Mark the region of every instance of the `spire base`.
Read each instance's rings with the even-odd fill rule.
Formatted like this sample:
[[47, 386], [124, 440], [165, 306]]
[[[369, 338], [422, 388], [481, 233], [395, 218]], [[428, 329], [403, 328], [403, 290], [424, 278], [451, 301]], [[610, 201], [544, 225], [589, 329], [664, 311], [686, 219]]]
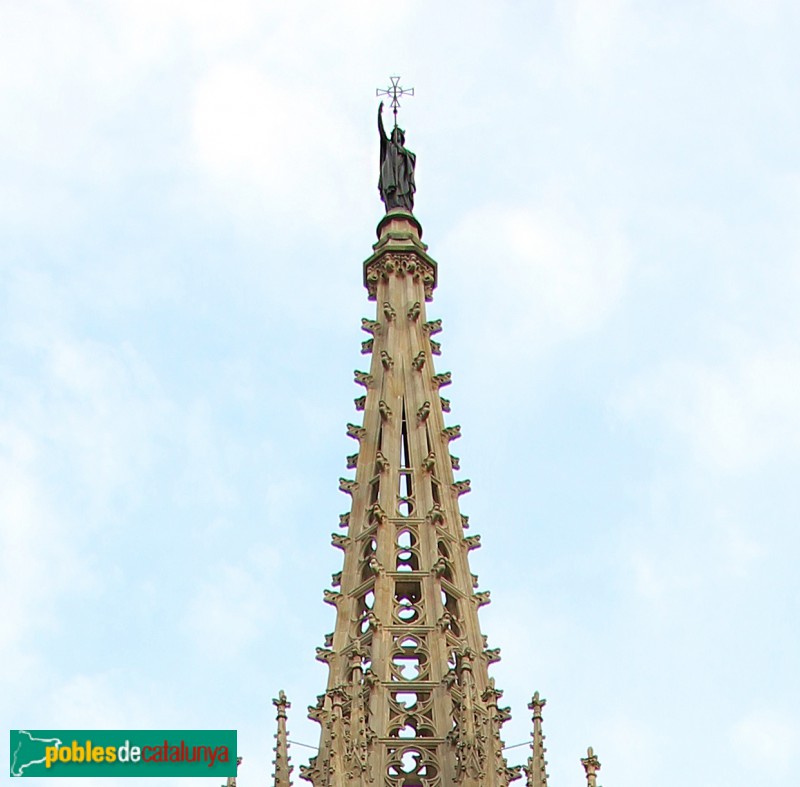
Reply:
[[382, 218], [377, 227], [378, 242], [373, 245], [374, 252], [364, 263], [364, 284], [368, 291], [370, 300], [375, 300], [378, 280], [394, 274], [422, 277], [425, 287], [425, 300], [430, 301], [437, 282], [437, 264], [427, 253], [427, 245], [421, 241], [422, 229], [419, 222], [410, 211], [403, 208], [393, 208]]
[[[401, 207], [395, 207], [386, 212], [379, 223], [376, 230], [379, 241], [383, 240], [384, 235], [391, 233], [398, 233], [404, 236], [410, 231], [418, 242], [422, 236], [422, 228], [420, 223], [412, 213], [406, 209]], [[426, 245], [422, 244], [424, 249], [428, 249]]]

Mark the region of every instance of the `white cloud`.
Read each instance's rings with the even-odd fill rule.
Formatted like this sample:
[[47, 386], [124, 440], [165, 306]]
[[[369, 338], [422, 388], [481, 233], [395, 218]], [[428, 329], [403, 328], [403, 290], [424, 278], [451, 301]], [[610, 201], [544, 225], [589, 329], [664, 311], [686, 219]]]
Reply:
[[356, 134], [329, 95], [268, 77], [255, 65], [226, 63], [211, 70], [196, 86], [192, 114], [192, 143], [197, 163], [225, 208], [241, 215], [259, 215], [284, 221], [291, 217], [295, 226], [321, 225], [332, 228], [341, 223], [363, 188], [359, 174], [367, 181], [365, 158], [359, 155], [355, 146]]
[[620, 407], [630, 415], [656, 415], [688, 445], [694, 460], [718, 471], [734, 473], [750, 469], [775, 458], [794, 456], [800, 451], [800, 408], [797, 403], [797, 392], [800, 388], [800, 355], [794, 347], [786, 346], [760, 350], [746, 349], [726, 361], [711, 362], [691, 361], [665, 362], [655, 371], [644, 374], [620, 401]]
[[581, 78], [594, 84], [606, 82], [609, 76], [608, 70], [621, 64], [626, 50], [640, 41], [645, 31], [635, 28], [637, 19], [629, 0], [609, 0], [599, 3], [592, 0], [575, 0], [558, 5], [561, 22], [569, 52], [575, 63], [580, 67]]
[[659, 745], [657, 735], [642, 717], [625, 716], [618, 710], [611, 710], [602, 730], [603, 742], [604, 740], [601, 762], [606, 772], [605, 782], [626, 783], [634, 784], [649, 780], [648, 775], [660, 769], [659, 765], [663, 763], [665, 753]]
[[264, 635], [274, 617], [273, 608], [279, 588], [278, 577], [279, 563], [277, 553], [270, 548], [241, 556], [237, 564], [222, 563], [214, 576], [206, 578], [192, 598], [185, 619], [185, 625], [195, 640], [197, 648], [213, 659], [226, 660], [240, 657], [242, 649], [257, 638]]
[[753, 583], [772, 556], [765, 540], [757, 538], [758, 523], [736, 521], [737, 517], [727, 515], [724, 510], [711, 515], [693, 511], [691, 520], [682, 519], [669, 525], [666, 529], [650, 523], [635, 534], [624, 533], [618, 561], [628, 567], [630, 580], [634, 591], [653, 612], [697, 608], [697, 599], [706, 598], [708, 593], [725, 593], [745, 582]]
[[127, 495], [132, 491], [128, 483], [148, 464], [157, 443], [163, 434], [161, 428], [166, 421], [169, 408], [151, 371], [130, 345], [115, 346], [89, 340], [78, 340], [61, 337], [50, 339], [43, 348], [44, 373], [48, 379], [45, 397], [33, 395], [29, 401], [36, 403], [27, 413], [19, 413], [23, 420], [39, 432], [39, 439], [51, 444], [79, 475], [79, 482], [85, 485], [92, 503], [102, 505], [122, 487], [127, 487]]
[[718, 13], [727, 16], [731, 16], [747, 26], [748, 32], [759, 31], [765, 27], [780, 23], [781, 17], [785, 19], [787, 11], [791, 13], [796, 7], [792, 2], [788, 3], [784, 0], [713, 0], [712, 5], [716, 7]]
[[[6, 664], [18, 664], [17, 676], [25, 673], [36, 656], [26, 655], [38, 635], [43, 636], [56, 630], [61, 605], [102, 588], [103, 578], [98, 569], [96, 547], [86, 548], [100, 528], [111, 529], [122, 512], [138, 499], [139, 487], [134, 483], [148, 467], [169, 408], [149, 368], [131, 347], [75, 338], [66, 327], [62, 301], [44, 285], [41, 302], [25, 297], [31, 290], [10, 288], [18, 298], [6, 315], [1, 339], [16, 363], [6, 369], [0, 387], [0, 596], [12, 600], [0, 621], [0, 643]], [[41, 308], [51, 302], [53, 309]]]
[[732, 577], [740, 580], [748, 578], [762, 563], [769, 555], [769, 551], [764, 544], [747, 531], [744, 527], [733, 525], [724, 530], [721, 544], [719, 566]]
[[628, 559], [633, 572], [633, 583], [638, 594], [651, 602], [661, 602], [674, 600], [678, 592], [684, 594], [697, 586], [701, 578], [699, 570], [693, 571], [686, 565], [675, 564], [674, 555], [666, 557], [663, 550], [637, 550], [632, 552]]
[[258, 27], [265, 22], [265, 18], [278, 12], [280, 4], [258, 3], [253, 0], [232, 0], [222, 5], [212, 0], [138, 0], [134, 3], [124, 3], [113, 9], [119, 16], [117, 23], [120, 35], [124, 37], [129, 52], [142, 60], [153, 60], [170, 56], [169, 48], [175, 46], [176, 39], [187, 38], [195, 50], [211, 54], [224, 49], [252, 36]]
[[537, 207], [486, 207], [470, 214], [452, 230], [443, 246], [443, 256], [457, 264], [464, 285], [460, 297], [469, 304], [468, 308], [495, 311], [494, 329], [484, 335], [483, 342], [518, 358], [532, 355], [574, 337], [598, 329], [618, 305], [625, 292], [630, 262], [630, 254], [625, 236], [608, 216], [600, 225], [589, 226], [567, 207]]
[[742, 766], [758, 774], [759, 778], [789, 778], [790, 770], [796, 759], [797, 742], [800, 737], [800, 728], [795, 721], [775, 711], [763, 709], [755, 712], [745, 711], [745, 717], [734, 726], [730, 735], [731, 744], [735, 750], [735, 756]]
[[139, 729], [160, 728], [173, 714], [168, 695], [162, 690], [154, 691], [152, 686], [130, 684], [130, 675], [120, 670], [107, 670], [97, 673], [73, 675], [54, 688], [48, 704], [47, 711], [52, 719], [57, 721], [60, 729]]
[[4, 680], [25, 674], [29, 668], [25, 654], [31, 636], [55, 626], [57, 617], [57, 599], [68, 588], [74, 592], [86, 589], [94, 581], [64, 523], [51, 502], [48, 486], [37, 475], [34, 468], [38, 447], [31, 437], [7, 422], [0, 422], [0, 597], [7, 600], [0, 621], [0, 651], [7, 669], [3, 676]]

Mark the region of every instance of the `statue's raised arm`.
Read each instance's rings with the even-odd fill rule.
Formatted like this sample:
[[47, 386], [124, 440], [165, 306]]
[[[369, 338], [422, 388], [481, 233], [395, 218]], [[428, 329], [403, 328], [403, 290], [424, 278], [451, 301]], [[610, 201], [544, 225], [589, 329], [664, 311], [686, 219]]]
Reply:
[[388, 143], [389, 139], [387, 134], [386, 134], [382, 118], [382, 112], [384, 104], [382, 100], [379, 105], [378, 112], [378, 127], [381, 140], [382, 143]]
[[382, 118], [383, 102], [382, 100], [379, 105], [378, 114], [378, 126], [380, 142], [380, 161], [383, 162], [386, 155], [387, 146], [389, 145], [390, 141], [388, 135], [386, 134]]
[[387, 212], [394, 208], [401, 208], [413, 212], [415, 185], [414, 179], [415, 155], [404, 147], [404, 133], [396, 124], [392, 130], [391, 136], [387, 136], [382, 119], [383, 102], [380, 103], [378, 114], [378, 125], [380, 140], [380, 167], [379, 190]]

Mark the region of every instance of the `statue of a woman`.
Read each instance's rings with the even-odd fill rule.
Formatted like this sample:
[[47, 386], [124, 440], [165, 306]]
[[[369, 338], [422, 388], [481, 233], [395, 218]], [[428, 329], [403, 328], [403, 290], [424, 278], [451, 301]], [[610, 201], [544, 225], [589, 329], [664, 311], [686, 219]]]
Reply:
[[379, 191], [387, 212], [393, 208], [403, 208], [413, 213], [415, 185], [414, 178], [415, 154], [404, 147], [404, 132], [395, 124], [390, 137], [386, 134], [382, 119], [383, 102], [380, 103], [378, 117], [378, 123], [380, 138], [380, 168]]

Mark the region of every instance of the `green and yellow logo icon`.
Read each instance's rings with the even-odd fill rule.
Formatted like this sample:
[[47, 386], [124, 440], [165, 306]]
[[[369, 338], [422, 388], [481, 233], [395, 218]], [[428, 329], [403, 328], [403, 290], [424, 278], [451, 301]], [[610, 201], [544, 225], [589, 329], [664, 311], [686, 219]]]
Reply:
[[94, 730], [90, 731], [10, 730], [10, 777], [44, 776], [67, 777], [135, 776], [139, 777], [236, 776], [237, 734], [235, 730], [147, 730]]

